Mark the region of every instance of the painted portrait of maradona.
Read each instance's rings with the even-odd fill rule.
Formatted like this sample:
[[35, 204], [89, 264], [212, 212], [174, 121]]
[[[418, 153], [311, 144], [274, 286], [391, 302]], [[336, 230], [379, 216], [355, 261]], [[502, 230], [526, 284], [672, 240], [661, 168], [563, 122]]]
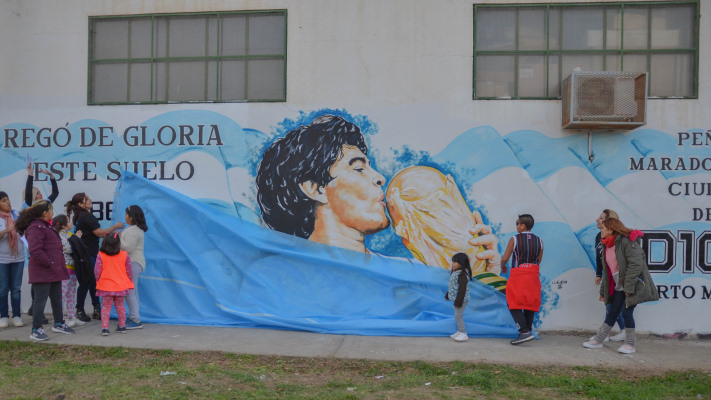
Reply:
[[[498, 240], [489, 227], [482, 222], [480, 214], [469, 210], [451, 176], [445, 176], [432, 168], [415, 166], [399, 172], [387, 190], [388, 196], [386, 205], [386, 178], [371, 165], [365, 139], [358, 126], [340, 116], [322, 115], [274, 140], [264, 152], [257, 173], [257, 199], [263, 221], [269, 228], [317, 242], [361, 252], [374, 254], [365, 245], [365, 237], [392, 227], [386, 211], [390, 213], [395, 230], [417, 261], [447, 269], [448, 261], [455, 252], [469, 250], [479, 263], [481, 272], [491, 280], [493, 273], [500, 271], [500, 258], [497, 247]], [[452, 233], [446, 228], [463, 222], [469, 226]], [[457, 213], [451, 212], [453, 204], [464, 204]], [[456, 219], [456, 221], [438, 221], [431, 216]], [[455, 242], [470, 249], [451, 248]], [[455, 235], [465, 235], [464, 240], [453, 240]], [[428, 208], [422, 212], [417, 212], [421, 204]], [[434, 208], [446, 211], [442, 213], [433, 212]], [[419, 192], [419, 196], [412, 197], [412, 191]], [[505, 282], [500, 276], [496, 281]]]

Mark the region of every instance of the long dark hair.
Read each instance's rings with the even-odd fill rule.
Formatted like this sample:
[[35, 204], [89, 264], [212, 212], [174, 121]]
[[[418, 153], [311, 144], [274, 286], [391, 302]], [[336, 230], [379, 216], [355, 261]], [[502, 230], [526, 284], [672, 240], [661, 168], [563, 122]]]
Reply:
[[16, 230], [19, 235], [23, 235], [26, 230], [29, 226], [31, 222], [38, 218], [42, 216], [44, 212], [52, 210], [52, 203], [48, 200], [43, 199], [38, 201], [34, 203], [31, 207], [27, 208], [21, 212], [18, 218], [15, 222], [15, 226]]
[[100, 249], [100, 253], [101, 252], [105, 254], [111, 256], [118, 254], [121, 250], [120, 245], [121, 245], [119, 233], [117, 232], [113, 232], [107, 234], [103, 239]]
[[131, 218], [133, 225], [135, 225], [143, 231], [146, 232], [148, 229], [143, 211], [140, 206], [136, 205], [131, 205], [125, 209], [126, 214]]
[[66, 203], [66, 216], [72, 216], [72, 223], [75, 224], [80, 213], [89, 212], [78, 204], [83, 203], [86, 197], [85, 192], [75, 193], [70, 201]]
[[472, 273], [469, 258], [466, 253], [462, 253], [461, 252], [453, 255], [452, 260], [453, 262], [457, 262], [462, 268], [462, 269], [470, 280], [472, 279]]

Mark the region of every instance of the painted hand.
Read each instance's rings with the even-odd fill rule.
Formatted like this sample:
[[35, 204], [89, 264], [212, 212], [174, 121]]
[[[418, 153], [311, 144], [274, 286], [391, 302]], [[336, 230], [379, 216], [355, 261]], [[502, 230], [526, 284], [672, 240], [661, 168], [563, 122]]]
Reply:
[[501, 258], [498, 252], [498, 238], [493, 234], [490, 226], [484, 224], [481, 215], [478, 211], [472, 213], [475, 223], [475, 224], [469, 231], [472, 236], [468, 243], [473, 246], [482, 246], [486, 249], [476, 254], [476, 258], [479, 260], [485, 260], [488, 262], [487, 271], [494, 273], [500, 273], [501, 269]]

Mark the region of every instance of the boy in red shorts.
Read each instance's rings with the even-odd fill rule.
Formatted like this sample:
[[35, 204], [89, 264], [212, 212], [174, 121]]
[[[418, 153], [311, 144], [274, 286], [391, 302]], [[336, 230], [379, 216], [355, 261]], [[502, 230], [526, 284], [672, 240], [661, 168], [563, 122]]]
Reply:
[[541, 300], [541, 287], [539, 273], [539, 266], [543, 253], [543, 241], [538, 237], [530, 232], [534, 224], [534, 218], [529, 214], [521, 214], [516, 221], [516, 229], [518, 234], [512, 237], [509, 241], [501, 261], [502, 273], [506, 273], [506, 265], [509, 259], [513, 255], [511, 266], [511, 273], [507, 283], [506, 293], [508, 306], [512, 316], [517, 325], [519, 332], [519, 336], [511, 341], [511, 345], [517, 345], [534, 339], [532, 328], [535, 312], [539, 312]]

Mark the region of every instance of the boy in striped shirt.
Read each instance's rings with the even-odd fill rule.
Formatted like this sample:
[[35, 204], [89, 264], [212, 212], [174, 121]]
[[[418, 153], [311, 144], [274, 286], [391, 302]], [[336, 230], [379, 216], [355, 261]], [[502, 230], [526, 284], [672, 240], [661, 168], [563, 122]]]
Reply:
[[508, 260], [512, 255], [511, 272], [507, 284], [506, 294], [508, 307], [519, 331], [519, 337], [510, 341], [512, 345], [520, 344], [534, 339], [532, 328], [535, 312], [539, 312], [541, 300], [541, 287], [539, 273], [539, 266], [543, 253], [543, 241], [531, 232], [535, 219], [529, 214], [521, 214], [516, 221], [516, 229], [518, 233], [510, 239], [501, 261], [502, 273], [505, 273]]

